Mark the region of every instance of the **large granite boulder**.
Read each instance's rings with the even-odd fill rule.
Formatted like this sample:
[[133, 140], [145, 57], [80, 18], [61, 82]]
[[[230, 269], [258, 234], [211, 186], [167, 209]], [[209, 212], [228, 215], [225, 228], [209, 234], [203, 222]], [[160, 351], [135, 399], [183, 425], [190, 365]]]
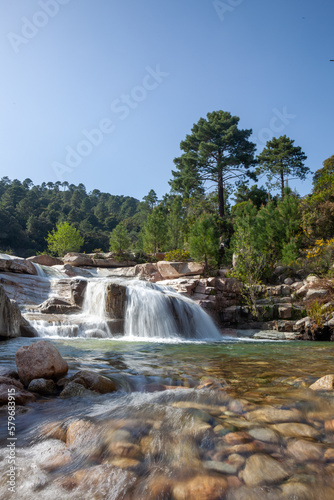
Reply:
[[55, 257], [50, 256], [45, 254], [41, 254], [43, 255], [34, 256], [27, 258], [28, 261], [41, 265], [47, 266], [62, 265], [63, 261]]
[[87, 267], [92, 266], [94, 265], [93, 261], [88, 255], [74, 252], [68, 252], [63, 258], [64, 264], [69, 264], [72, 266], [79, 267], [84, 266], [82, 267], [89, 266]]
[[157, 264], [157, 269], [163, 279], [172, 279], [185, 276], [201, 275], [204, 271], [204, 264], [196, 262], [175, 262], [159, 261]]
[[26, 274], [37, 275], [37, 270], [33, 263], [27, 260], [15, 257], [16, 258], [12, 258], [1, 253], [0, 262], [0, 272], [10, 272], [21, 273]]
[[41, 378], [57, 380], [65, 375], [68, 371], [68, 364], [61, 356], [56, 347], [49, 342], [45, 341], [37, 341], [28, 346], [23, 346], [18, 349], [15, 355], [17, 369], [20, 379], [25, 386], [28, 386], [32, 380]]

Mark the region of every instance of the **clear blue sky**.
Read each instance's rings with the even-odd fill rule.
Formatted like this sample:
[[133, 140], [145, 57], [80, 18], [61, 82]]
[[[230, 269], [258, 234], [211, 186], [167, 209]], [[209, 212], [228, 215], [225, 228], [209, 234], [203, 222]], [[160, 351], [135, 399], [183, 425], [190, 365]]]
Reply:
[[[96, 189], [114, 194], [130, 195], [140, 199], [153, 188], [160, 198], [168, 191], [174, 157], [180, 154], [179, 145], [196, 122], [208, 112], [222, 109], [240, 117], [240, 127], [252, 128], [259, 153], [269, 135], [288, 135], [308, 155], [307, 165], [314, 171], [321, 167], [323, 160], [334, 154], [334, 62], [329, 62], [334, 56], [334, 0], [324, 0], [191, 0], [0, 0], [1, 75], [0, 177], [23, 180], [28, 177], [35, 183], [61, 180], [76, 184], [82, 182], [89, 191]], [[311, 179], [296, 186], [302, 196], [311, 191]], [[76, 148], [80, 154], [72, 155]]]

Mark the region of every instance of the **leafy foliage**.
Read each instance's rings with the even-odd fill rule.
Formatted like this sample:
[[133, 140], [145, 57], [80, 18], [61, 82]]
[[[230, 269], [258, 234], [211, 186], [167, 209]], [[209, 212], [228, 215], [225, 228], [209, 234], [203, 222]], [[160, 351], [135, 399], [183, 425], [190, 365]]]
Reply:
[[109, 243], [110, 241], [110, 250], [119, 256], [129, 249], [130, 245], [130, 240], [127, 229], [122, 222], [116, 226], [116, 227], [111, 233]]
[[285, 183], [291, 175], [300, 179], [304, 180], [310, 169], [305, 166], [304, 162], [307, 158], [306, 156], [299, 146], [294, 146], [294, 141], [285, 135], [278, 138], [274, 138], [268, 141], [266, 146], [257, 158], [259, 165], [257, 169], [257, 175], [266, 174], [268, 178], [268, 187], [276, 189], [276, 188], [280, 187], [282, 197], [283, 199]]
[[255, 164], [254, 159], [255, 145], [248, 140], [253, 130], [246, 130], [238, 129], [239, 118], [221, 110], [207, 114], [207, 119], [202, 118], [192, 127], [191, 134], [186, 136], [185, 140], [181, 142], [180, 147], [184, 152], [180, 157], [173, 159], [178, 170], [172, 171], [174, 179], [170, 183], [174, 191], [180, 193], [187, 198], [193, 194], [202, 194], [206, 183], [217, 184], [219, 216], [223, 218], [225, 214], [224, 189], [232, 179], [239, 178], [250, 172], [248, 168]]
[[78, 230], [72, 225], [67, 222], [57, 224], [56, 231], [54, 228], [48, 235], [46, 239], [48, 244], [48, 248], [51, 253], [60, 256], [64, 256], [68, 252], [79, 252], [84, 242], [84, 238], [80, 234]]
[[205, 262], [205, 267], [207, 268], [209, 264], [217, 264], [219, 256], [219, 239], [217, 223], [212, 215], [207, 214], [203, 214], [193, 225], [191, 228], [189, 242], [189, 249], [191, 257], [197, 260]]

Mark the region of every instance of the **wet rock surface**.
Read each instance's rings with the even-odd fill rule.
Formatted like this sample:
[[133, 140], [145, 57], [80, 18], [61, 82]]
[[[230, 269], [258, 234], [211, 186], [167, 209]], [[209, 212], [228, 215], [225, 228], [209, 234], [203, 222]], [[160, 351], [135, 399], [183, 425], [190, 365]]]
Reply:
[[24, 346], [18, 349], [15, 355], [15, 359], [18, 373], [21, 381], [27, 386], [33, 379], [43, 378], [52, 379], [58, 379], [66, 374], [68, 370], [68, 364], [61, 356], [56, 347], [47, 341], [39, 341], [28, 346]]

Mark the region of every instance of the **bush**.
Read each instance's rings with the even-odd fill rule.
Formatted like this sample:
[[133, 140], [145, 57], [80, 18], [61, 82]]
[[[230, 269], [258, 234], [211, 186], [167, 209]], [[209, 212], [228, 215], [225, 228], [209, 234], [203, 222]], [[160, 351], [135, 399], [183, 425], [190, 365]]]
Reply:
[[168, 261], [174, 261], [185, 262], [189, 260], [190, 259], [190, 255], [189, 252], [181, 249], [177, 249], [167, 252], [166, 252], [164, 261], [165, 260]]

